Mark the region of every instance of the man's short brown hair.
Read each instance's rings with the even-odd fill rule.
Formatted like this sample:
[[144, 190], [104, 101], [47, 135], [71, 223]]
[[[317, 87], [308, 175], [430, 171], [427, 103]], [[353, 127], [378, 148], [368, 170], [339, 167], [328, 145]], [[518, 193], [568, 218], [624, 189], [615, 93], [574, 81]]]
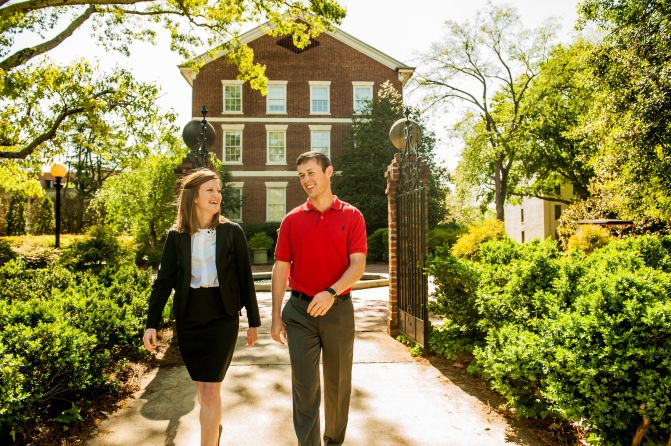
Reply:
[[297, 167], [306, 162], [310, 160], [315, 160], [321, 167], [324, 172], [328, 167], [332, 165], [330, 159], [324, 153], [315, 151], [309, 151], [303, 153], [299, 155], [296, 161], [296, 165]]

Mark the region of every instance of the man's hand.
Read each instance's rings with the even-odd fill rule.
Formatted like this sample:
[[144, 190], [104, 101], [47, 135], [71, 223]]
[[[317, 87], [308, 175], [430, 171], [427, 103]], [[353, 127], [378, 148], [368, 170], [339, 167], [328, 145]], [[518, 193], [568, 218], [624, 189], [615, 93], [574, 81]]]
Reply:
[[336, 297], [327, 291], [323, 291], [316, 294], [310, 302], [307, 308], [307, 313], [314, 317], [322, 316], [326, 314], [335, 302]]
[[271, 328], [271, 335], [272, 339], [281, 344], [284, 345], [287, 338], [286, 329], [284, 322], [279, 317], [277, 318], [273, 317]]
[[146, 349], [152, 352], [156, 352], [157, 340], [157, 332], [155, 328], [150, 328], [145, 331], [143, 338], [143, 342]]

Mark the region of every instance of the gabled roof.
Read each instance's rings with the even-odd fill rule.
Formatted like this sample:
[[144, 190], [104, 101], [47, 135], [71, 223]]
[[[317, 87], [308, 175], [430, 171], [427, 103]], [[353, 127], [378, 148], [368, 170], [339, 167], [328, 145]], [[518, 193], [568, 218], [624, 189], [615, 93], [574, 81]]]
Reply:
[[[416, 68], [408, 66], [380, 51], [338, 28], [334, 27], [333, 31], [325, 31], [324, 33], [368, 56], [374, 60], [387, 67], [396, 71], [402, 84], [405, 84]], [[257, 39], [266, 35], [261, 25], [239, 36], [239, 41], [243, 44], [248, 44]], [[196, 57], [195, 61], [199, 63], [201, 66], [211, 62], [225, 55], [229, 51], [225, 49], [220, 49], [212, 56], [206, 53]], [[179, 65], [180, 71], [188, 83], [192, 86], [196, 75], [193, 69], [185, 65]]]

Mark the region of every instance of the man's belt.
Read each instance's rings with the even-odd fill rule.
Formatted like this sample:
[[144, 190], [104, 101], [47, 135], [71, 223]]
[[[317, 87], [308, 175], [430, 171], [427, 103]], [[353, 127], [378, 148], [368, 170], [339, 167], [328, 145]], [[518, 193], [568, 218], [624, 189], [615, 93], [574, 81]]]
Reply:
[[[313, 299], [314, 296], [308, 295], [302, 292], [294, 290], [291, 291], [291, 296], [309, 302]], [[341, 299], [346, 299], [350, 297], [350, 293], [345, 293], [347, 294], [339, 295], [338, 298]]]

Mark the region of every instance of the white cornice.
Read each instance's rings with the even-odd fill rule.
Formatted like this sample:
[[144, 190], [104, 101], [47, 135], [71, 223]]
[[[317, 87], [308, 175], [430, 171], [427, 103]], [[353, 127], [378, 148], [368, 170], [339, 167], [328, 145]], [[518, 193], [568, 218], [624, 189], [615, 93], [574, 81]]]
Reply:
[[[310, 118], [271, 117], [208, 117], [206, 121], [213, 123], [273, 123], [277, 124], [290, 123], [325, 124], [352, 124], [352, 118], [316, 118], [318, 117]], [[200, 116], [191, 118], [194, 120], [202, 121], [202, 116]]]
[[291, 171], [269, 171], [230, 171], [231, 177], [260, 177], [264, 178], [281, 177], [297, 177], [298, 174], [295, 170]]
[[[404, 85], [411, 76], [415, 69], [395, 59], [334, 26], [332, 31], [325, 31], [324, 33], [347, 45], [387, 67], [395, 71], [399, 74], [399, 78]], [[197, 64], [201, 66], [213, 61], [227, 54], [229, 50], [222, 46], [221, 48], [201, 54], [194, 59]], [[238, 40], [242, 44], [247, 44], [267, 34], [262, 28], [270, 26], [268, 22], [240, 35]], [[185, 65], [179, 65], [180, 72], [189, 84], [193, 87], [193, 81], [196, 76], [193, 70]], [[401, 72], [404, 72], [402, 79]]]

